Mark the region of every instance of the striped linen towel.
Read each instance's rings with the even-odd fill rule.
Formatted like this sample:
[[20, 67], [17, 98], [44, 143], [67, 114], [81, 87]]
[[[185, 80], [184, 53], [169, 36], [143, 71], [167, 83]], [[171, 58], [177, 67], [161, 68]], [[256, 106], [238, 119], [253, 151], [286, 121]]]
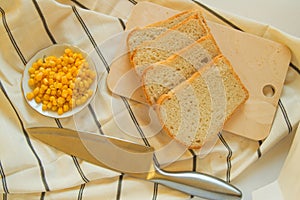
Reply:
[[297, 130], [293, 139], [293, 142], [291, 146], [288, 154], [281, 170], [279, 174], [277, 179], [271, 183], [263, 187], [253, 191], [253, 198], [257, 200], [266, 199], [274, 199], [279, 200], [290, 199], [288, 200], [298, 199], [298, 195], [300, 194], [299, 187], [300, 182], [298, 178], [300, 174], [297, 163], [300, 155], [300, 148], [299, 144], [300, 140], [300, 125], [299, 123]]
[[[107, 89], [105, 79], [110, 69], [111, 59], [111, 48], [102, 48], [105, 41], [112, 36], [122, 32], [126, 26], [126, 22], [131, 10], [137, 2], [133, 0], [116, 0], [112, 1], [96, 0], [38, 0], [13, 0], [0, 2], [1, 21], [0, 26], [0, 97], [1, 103], [0, 122], [1, 126], [0, 137], [0, 190], [2, 199], [179, 199], [187, 199], [192, 197], [160, 185], [135, 179], [113, 171], [93, 165], [73, 156], [67, 155], [30, 137], [24, 128], [34, 126], [50, 126], [68, 128], [75, 128], [78, 124], [91, 131], [135, 140], [135, 135], [147, 136], [147, 127], [143, 126], [143, 114], [146, 108], [142, 105], [112, 94]], [[292, 58], [270, 135], [263, 141], [254, 141], [224, 132], [219, 134], [217, 143], [208, 155], [200, 157], [197, 151], [187, 150], [174, 162], [166, 167], [172, 170], [186, 170], [203, 172], [217, 176], [229, 182], [262, 156], [272, 147], [289, 134], [294, 133], [296, 126], [300, 119], [300, 112], [296, 112], [300, 107], [300, 40], [269, 26], [236, 17], [219, 11], [213, 10], [196, 1], [175, 0], [171, 1], [154, 1], [159, 4], [173, 9], [182, 10], [193, 8], [201, 8], [209, 20], [224, 24], [240, 30], [286, 44], [292, 51]], [[21, 83], [22, 73], [27, 62], [39, 50], [54, 44], [66, 43], [75, 45], [93, 54], [94, 60], [97, 64], [98, 72], [101, 77], [95, 98], [84, 110], [72, 117], [60, 119], [47, 118], [33, 111], [25, 101], [21, 91]], [[144, 137], [140, 144], [153, 146], [157, 148], [161, 147], [161, 141], [169, 139], [159, 133], [157, 137]], [[128, 129], [131, 135], [123, 129]]]

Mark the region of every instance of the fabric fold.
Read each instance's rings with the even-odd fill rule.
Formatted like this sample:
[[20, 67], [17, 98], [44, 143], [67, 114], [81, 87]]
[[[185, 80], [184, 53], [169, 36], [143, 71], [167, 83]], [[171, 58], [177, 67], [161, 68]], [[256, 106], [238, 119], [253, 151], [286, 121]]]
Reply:
[[[270, 135], [263, 141], [254, 141], [226, 132], [220, 133], [214, 147], [208, 154], [202, 155], [200, 151], [188, 150], [172, 150], [171, 139], [160, 130], [156, 129], [155, 121], [151, 121], [151, 112], [147, 106], [113, 94], [107, 89], [106, 80], [111, 62], [111, 49], [103, 48], [103, 43], [109, 38], [124, 31], [124, 27], [131, 11], [137, 2], [133, 1], [125, 1], [83, 0], [79, 1], [53, 0], [28, 1], [24, 0], [0, 1], [1, 20], [0, 25], [0, 92], [0, 122], [1, 126], [0, 137], [0, 191], [2, 199], [18, 198], [22, 199], [186, 199], [190, 196], [160, 185], [140, 180], [85, 162], [78, 158], [60, 152], [36, 140], [26, 132], [26, 127], [41, 126], [50, 126], [92, 131], [98, 134], [105, 134], [131, 140], [146, 145], [150, 145], [161, 151], [160, 161], [170, 171], [184, 170], [204, 172], [218, 177], [230, 182], [256, 161], [288, 134], [293, 134], [296, 126], [300, 119], [300, 113], [295, 111], [300, 109], [300, 76], [299, 72], [300, 60], [299, 38], [291, 36], [272, 27], [208, 8], [198, 2], [181, 0], [171, 1], [158, 0], [153, 2], [173, 9], [182, 10], [197, 8], [203, 10], [207, 19], [230, 26], [234, 25], [247, 32], [282, 43], [288, 46], [293, 54], [292, 65], [289, 69]], [[37, 51], [49, 45], [67, 43], [77, 46], [90, 53], [97, 66], [99, 78], [97, 91], [94, 98], [86, 108], [72, 117], [61, 119], [55, 119], [44, 117], [32, 109], [24, 99], [21, 88], [22, 74], [27, 62]], [[172, 154], [173, 158], [167, 159], [168, 153]], [[115, 48], [117, 44], [109, 44]]]

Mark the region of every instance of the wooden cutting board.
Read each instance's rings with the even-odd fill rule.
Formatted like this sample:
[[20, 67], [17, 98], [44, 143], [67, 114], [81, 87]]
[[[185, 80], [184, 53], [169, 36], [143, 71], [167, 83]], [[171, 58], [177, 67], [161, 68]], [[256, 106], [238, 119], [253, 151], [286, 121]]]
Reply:
[[[285, 78], [291, 57], [291, 53], [287, 47], [281, 44], [253, 35], [236, 30], [222, 25], [207, 21], [213, 35], [222, 53], [229, 59], [240, 78], [249, 92], [249, 98], [232, 116], [225, 124], [224, 130], [245, 137], [255, 140], [261, 140], [267, 137], [270, 131], [275, 114]], [[118, 56], [112, 64], [110, 72], [108, 76], [107, 83], [110, 90], [114, 93], [138, 101], [142, 103], [146, 103], [139, 79], [133, 71], [126, 52]], [[124, 34], [128, 34], [130, 30], [136, 27], [142, 27], [148, 24], [165, 19], [179, 12], [152, 3], [144, 2], [137, 4], [133, 9], [126, 25], [127, 30]], [[120, 49], [126, 49], [126, 38], [120, 44]]]

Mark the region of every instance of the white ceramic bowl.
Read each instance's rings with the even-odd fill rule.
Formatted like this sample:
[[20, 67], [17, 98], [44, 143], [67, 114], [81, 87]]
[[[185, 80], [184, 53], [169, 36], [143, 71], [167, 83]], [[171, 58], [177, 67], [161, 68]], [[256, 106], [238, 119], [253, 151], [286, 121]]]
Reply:
[[[45, 116], [51, 117], [54, 118], [63, 118], [71, 116], [80, 111], [89, 104], [95, 93], [97, 88], [97, 71], [94, 63], [90, 56], [84, 51], [79, 48], [78, 47], [66, 44], [55, 44], [39, 51], [34, 55], [26, 65], [23, 73], [22, 82], [22, 89], [24, 97], [30, 106], [36, 111]], [[31, 100], [27, 100], [26, 95], [27, 93], [32, 91], [32, 88], [28, 85], [28, 81], [30, 77], [28, 70], [32, 65], [35, 62], [39, 59], [48, 56], [52, 55], [53, 56], [59, 57], [63, 55], [66, 48], [70, 48], [73, 52], [81, 53], [86, 60], [89, 64], [89, 68], [94, 71], [95, 71], [96, 75], [96, 77], [92, 84], [90, 88], [93, 92], [93, 93], [84, 104], [81, 105], [69, 110], [69, 111], [65, 112], [61, 115], [59, 115], [56, 111], [46, 110], [44, 111], [42, 108], [42, 103], [36, 103], [35, 99]]]

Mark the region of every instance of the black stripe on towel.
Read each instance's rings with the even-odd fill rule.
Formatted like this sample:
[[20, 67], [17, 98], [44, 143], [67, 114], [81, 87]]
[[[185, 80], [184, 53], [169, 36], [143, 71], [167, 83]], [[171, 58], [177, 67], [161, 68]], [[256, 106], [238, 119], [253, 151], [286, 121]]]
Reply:
[[[121, 98], [123, 101], [135, 125], [142, 138], [142, 139], [144, 142], [146, 146], [150, 146], [150, 144], [146, 138], [146, 137], [143, 132], [138, 122], [135, 117], [133, 112], [126, 98], [121, 96]], [[119, 19], [119, 21], [123, 29], [124, 31], [126, 27], [124, 21], [123, 23], [122, 19]]]
[[[75, 6], [72, 6], [72, 10], [75, 15], [77, 19], [80, 23], [85, 32], [93, 46], [96, 51], [97, 54], [101, 60], [105, 67], [107, 72], [109, 72], [109, 66], [102, 53], [91, 34], [87, 27], [85, 23], [78, 12]], [[96, 114], [93, 109], [90, 103], [88, 107], [93, 117], [94, 121], [96, 124], [100, 133], [101, 134], [103, 135], [102, 127], [100, 123], [97, 118]]]
[[150, 146], [150, 143], [148, 141], [141, 128], [131, 108], [131, 107], [126, 98], [122, 97], [121, 97], [127, 109], [132, 120], [138, 131], [141, 136], [141, 138], [144, 142], [146, 146]]
[[292, 68], [300, 75], [300, 69], [296, 66], [293, 64], [291, 62], [289, 66]]
[[116, 200], [120, 200], [121, 198], [122, 185], [124, 174], [122, 173], [119, 177], [117, 189]]
[[[197, 156], [193, 150], [191, 149], [189, 149], [189, 151], [192, 155], [192, 171], [196, 171], [197, 169]], [[192, 194], [190, 197], [191, 199], [195, 197], [193, 195]]]
[[46, 191], [50, 191], [47, 181], [46, 182], [45, 170], [43, 166], [40, 158], [34, 148], [31, 141], [29, 136], [27, 132], [24, 127], [24, 125], [16, 109], [9, 98], [5, 89], [0, 79], [0, 87], [3, 92], [5, 96], [9, 102], [15, 113], [21, 125], [23, 134], [24, 134], [26, 141], [28, 145], [36, 159], [37, 160], [40, 171], [42, 181]]
[[285, 108], [284, 107], [283, 103], [282, 103], [281, 99], [279, 99], [278, 104], [280, 108], [280, 110], [281, 110], [284, 117], [285, 121], [287, 125], [288, 131], [288, 133], [291, 133], [292, 131], [292, 126], [287, 113]]
[[44, 200], [45, 198], [46, 193], [45, 192], [41, 192], [40, 200]]
[[[35, 157], [38, 163], [41, 175], [41, 178], [46, 191], [50, 191], [48, 184], [46, 180], [45, 171], [40, 158], [39, 157], [34, 148], [29, 137], [29, 136], [24, 127], [24, 125], [16, 109], [13, 104], [9, 98], [5, 89], [0, 79], [0, 87], [4, 94], [7, 99], [12, 107], [21, 125], [23, 133], [25, 137], [26, 141], [28, 145]], [[19, 48], [14, 38], [6, 21], [5, 15], [5, 11], [0, 7], [0, 11], [2, 15], [2, 21], [7, 33], [14, 48], [19, 56], [20, 59], [25, 66], [27, 62]]]
[[133, 0], [127, 0], [130, 2], [135, 5], [137, 4], [137, 1]]
[[260, 140], [258, 142], [259, 146], [257, 150], [258, 159], [259, 158], [263, 155], [262, 154], [261, 149], [260, 148], [263, 142], [264, 141]]
[[78, 195], [77, 200], [82, 200], [84, 190], [85, 186], [85, 184], [81, 184]]
[[226, 162], [227, 160], [227, 165], [226, 180], [228, 182], [230, 182], [231, 165], [231, 163], [232, 151], [228, 144], [225, 140], [223, 136], [222, 137], [222, 133], [218, 133], [218, 136], [220, 140], [224, 145], [227, 148], [228, 152], [227, 158]]
[[94, 48], [96, 51], [96, 52], [100, 58], [103, 63], [105, 67], [107, 72], [109, 72], [110, 71], [109, 66], [102, 53], [95, 41], [87, 27], [85, 23], [79, 14], [75, 6], [72, 6], [73, 13], [75, 14], [78, 20], [82, 26], [82, 27], [87, 35]]
[[119, 21], [121, 25], [123, 30], [127, 29], [126, 28], [126, 25], [124, 21], [120, 18], [118, 18]]
[[44, 26], [44, 28], [53, 44], [56, 44], [56, 42], [48, 27], [46, 20], [36, 0], [32, 0], [33, 3], [41, 19]]
[[197, 166], [197, 156], [193, 150], [189, 149], [189, 151], [192, 155], [193, 160], [192, 165], [192, 171], [196, 171], [196, 166], [197, 168], [196, 164]]
[[[192, 171], [196, 171], [197, 169], [197, 156], [195, 152], [191, 149], [189, 149], [190, 154], [191, 152], [192, 158]], [[190, 195], [191, 200], [193, 198], [195, 197], [192, 195]]]
[[59, 119], [55, 118], [55, 121], [57, 125], [59, 128], [63, 128], [63, 127]]
[[[48, 36], [54, 45], [55, 43], [56, 45], [56, 41], [49, 28], [44, 15], [37, 1], [35, 0], [33, 0], [34, 5], [40, 17], [43, 24], [43, 26]], [[89, 181], [83, 172], [76, 157], [72, 156], [71, 156], [75, 166], [83, 181], [87, 183]], [[55, 118], [55, 121], [57, 125], [59, 128], [63, 128], [63, 127], [59, 119]]]
[[0, 159], [0, 172], [2, 183], [4, 193], [8, 194], [9, 192], [6, 180], [6, 178], [3, 168], [1, 161]]
[[74, 3], [81, 8], [89, 10], [88, 8], [78, 1], [76, 0], [69, 0]]
[[98, 130], [101, 135], [104, 135], [104, 133], [102, 129], [102, 126], [98, 120], [95, 112], [90, 103], [88, 106], [88, 107], [93, 117], [94, 121], [97, 126]]
[[85, 175], [82, 170], [76, 157], [75, 156], [71, 156], [73, 160], [74, 164], [75, 164], [78, 171], [85, 183], [88, 183], [89, 181], [89, 180]]
[[215, 16], [219, 19], [233, 28], [238, 30], [243, 31], [242, 29], [233, 23], [231, 22], [223, 16], [218, 13], [205, 5], [195, 0], [191, 0], [195, 3], [209, 12]]
[[156, 200], [157, 199], [158, 191], [158, 187], [159, 187], [158, 183], [154, 183], [153, 186], [154, 186], [153, 189], [153, 193], [152, 200]]
[[5, 29], [12, 44], [16, 51], [19, 56], [19, 57], [24, 65], [26, 65], [27, 62], [25, 58], [21, 52], [11, 32], [6, 20], [5, 12], [0, 6], [0, 11], [2, 15], [2, 22]]
[[[190, 154], [191, 152], [192, 158], [192, 171], [196, 171], [197, 169], [197, 156], [193, 150], [191, 149], [189, 149]], [[190, 195], [191, 200], [193, 198], [195, 197], [192, 195]]]

